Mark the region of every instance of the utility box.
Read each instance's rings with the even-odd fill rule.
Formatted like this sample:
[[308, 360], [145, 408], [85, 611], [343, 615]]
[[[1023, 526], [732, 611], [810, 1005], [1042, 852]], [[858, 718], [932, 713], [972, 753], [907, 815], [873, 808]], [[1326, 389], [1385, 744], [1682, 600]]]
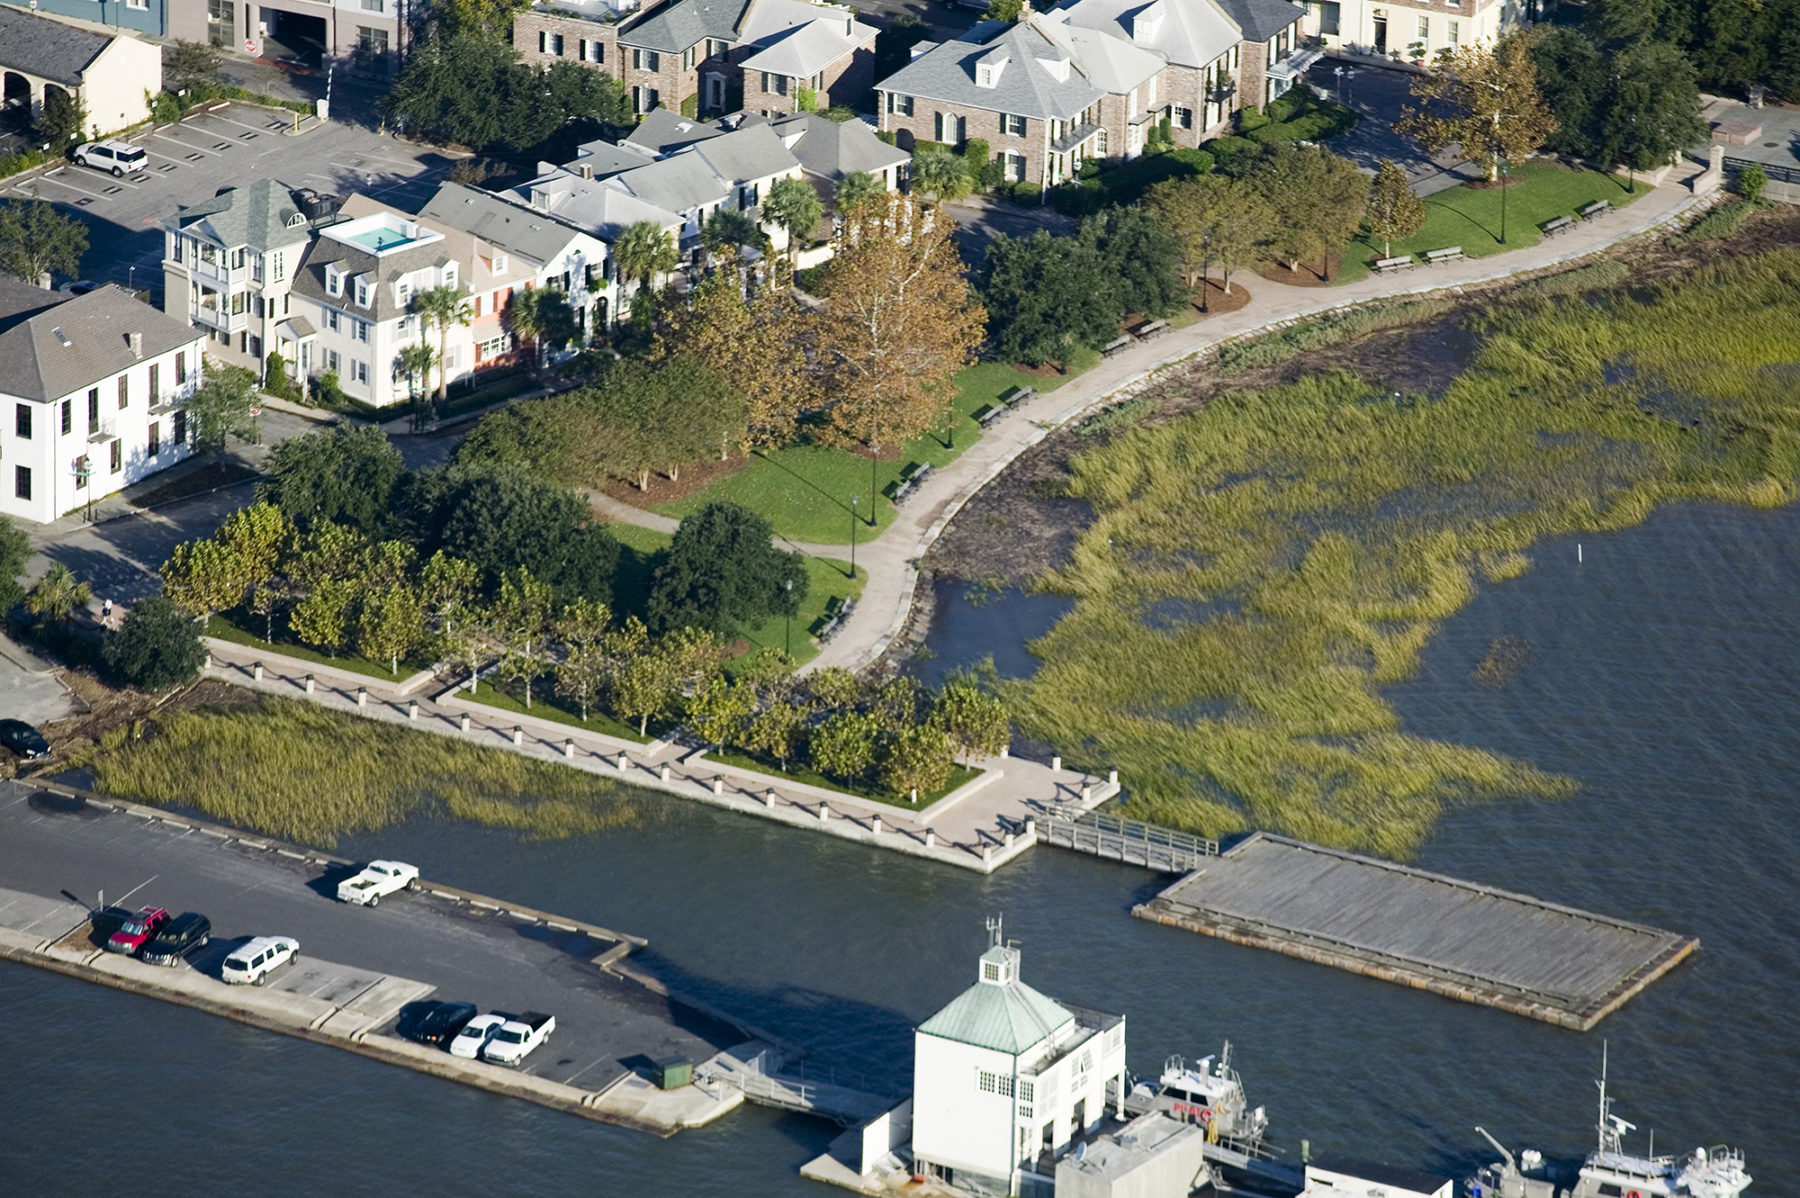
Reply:
[[653, 1079], [659, 1089], [671, 1090], [692, 1084], [693, 1065], [684, 1057], [668, 1057], [653, 1061]]

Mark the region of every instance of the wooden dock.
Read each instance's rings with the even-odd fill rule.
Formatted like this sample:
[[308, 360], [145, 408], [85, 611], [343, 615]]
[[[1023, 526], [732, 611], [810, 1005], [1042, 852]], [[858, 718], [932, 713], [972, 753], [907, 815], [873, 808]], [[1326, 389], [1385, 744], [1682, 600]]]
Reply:
[[1148, 920], [1333, 966], [1469, 1002], [1480, 1003], [1578, 1030], [1587, 1030], [1699, 947], [1694, 938], [1364, 856], [1258, 833], [1197, 868], [1132, 913]]

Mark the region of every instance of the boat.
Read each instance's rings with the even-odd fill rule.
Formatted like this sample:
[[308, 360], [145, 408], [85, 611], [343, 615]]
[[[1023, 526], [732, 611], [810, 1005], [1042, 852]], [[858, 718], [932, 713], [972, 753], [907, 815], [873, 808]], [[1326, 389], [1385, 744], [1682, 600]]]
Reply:
[[1180, 1055], [1168, 1057], [1156, 1087], [1139, 1084], [1133, 1087], [1133, 1096], [1144, 1109], [1160, 1111], [1179, 1121], [1205, 1124], [1210, 1141], [1259, 1146], [1267, 1132], [1268, 1121], [1264, 1107], [1249, 1108], [1240, 1076], [1231, 1065], [1231, 1043], [1226, 1041], [1218, 1057], [1207, 1056], [1189, 1066]]
[[1741, 1150], [1725, 1146], [1701, 1147], [1683, 1157], [1654, 1155], [1654, 1135], [1650, 1141], [1650, 1156], [1626, 1151], [1623, 1138], [1637, 1126], [1614, 1114], [1607, 1090], [1606, 1057], [1603, 1049], [1596, 1150], [1578, 1164], [1547, 1161], [1536, 1149], [1522, 1150], [1517, 1158], [1483, 1128], [1475, 1129], [1501, 1153], [1503, 1159], [1480, 1170], [1467, 1184], [1468, 1198], [1736, 1198], [1752, 1184]]

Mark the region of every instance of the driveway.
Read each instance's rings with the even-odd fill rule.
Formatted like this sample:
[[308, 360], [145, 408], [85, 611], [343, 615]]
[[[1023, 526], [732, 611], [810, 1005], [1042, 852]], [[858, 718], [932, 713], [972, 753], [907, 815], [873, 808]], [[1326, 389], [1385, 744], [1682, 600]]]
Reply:
[[1307, 80], [1321, 94], [1354, 109], [1361, 119], [1353, 131], [1328, 142], [1329, 148], [1373, 173], [1386, 158], [1405, 168], [1417, 194], [1430, 195], [1482, 176], [1480, 167], [1464, 162], [1458, 152], [1449, 149], [1433, 156], [1395, 131], [1392, 125], [1401, 119], [1402, 110], [1411, 104], [1410, 84], [1416, 73], [1403, 68], [1376, 65], [1367, 59], [1324, 57], [1307, 70]]
[[147, 289], [160, 308], [163, 236], [157, 224], [181, 206], [208, 200], [224, 187], [245, 184], [264, 176], [341, 197], [357, 192], [413, 210], [431, 194], [457, 159], [440, 150], [412, 145], [355, 124], [331, 121], [298, 136], [289, 135], [299, 114], [238, 103], [221, 103], [176, 125], [156, 128], [136, 139], [149, 155], [149, 168], [139, 177], [122, 179], [69, 163], [15, 178], [0, 188], [0, 197], [15, 199], [36, 196], [53, 203], [88, 226], [90, 243], [83, 267], [84, 277]]

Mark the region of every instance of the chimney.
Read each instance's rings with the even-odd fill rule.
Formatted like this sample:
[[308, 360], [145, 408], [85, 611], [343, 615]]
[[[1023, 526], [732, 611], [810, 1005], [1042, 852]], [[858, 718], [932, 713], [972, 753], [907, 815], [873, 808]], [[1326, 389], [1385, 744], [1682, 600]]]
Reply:
[[577, 166], [578, 173], [583, 180], [593, 180], [593, 166], [589, 163], [582, 163]]
[[127, 333], [127, 340], [134, 357], [141, 359], [143, 355], [143, 333], [134, 331]]

